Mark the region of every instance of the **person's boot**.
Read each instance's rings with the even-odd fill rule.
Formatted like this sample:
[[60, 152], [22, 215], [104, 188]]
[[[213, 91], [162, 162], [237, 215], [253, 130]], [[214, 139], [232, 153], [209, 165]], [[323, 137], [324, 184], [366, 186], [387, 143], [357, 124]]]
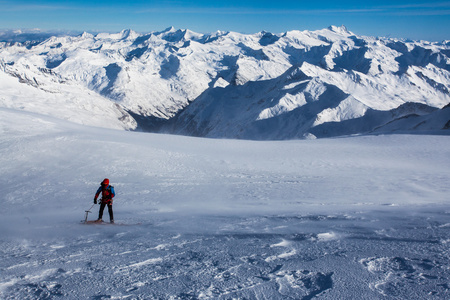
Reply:
[[113, 224], [114, 224], [114, 220], [110, 220], [110, 223]]

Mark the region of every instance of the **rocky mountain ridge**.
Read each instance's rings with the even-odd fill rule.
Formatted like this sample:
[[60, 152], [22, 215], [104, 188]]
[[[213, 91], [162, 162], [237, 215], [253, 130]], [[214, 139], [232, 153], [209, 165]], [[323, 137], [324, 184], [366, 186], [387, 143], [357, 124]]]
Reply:
[[219, 138], [276, 139], [323, 137], [374, 132], [395, 131], [442, 130], [450, 119], [448, 109], [443, 109], [450, 101], [450, 44], [357, 36], [344, 27], [332, 26], [326, 29], [314, 31], [291, 31], [280, 34], [265, 32], [246, 34], [219, 31], [211, 34], [201, 34], [186, 30], [167, 29], [163, 31], [141, 34], [128, 30], [113, 34], [108, 33], [53, 36], [42, 41], [26, 41], [14, 42], [12, 36], [0, 44], [0, 106], [52, 115], [88, 125]]

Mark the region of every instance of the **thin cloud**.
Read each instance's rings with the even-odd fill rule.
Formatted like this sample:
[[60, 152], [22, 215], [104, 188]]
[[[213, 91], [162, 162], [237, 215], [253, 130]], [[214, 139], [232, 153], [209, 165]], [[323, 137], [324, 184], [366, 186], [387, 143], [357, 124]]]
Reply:
[[433, 8], [435, 9], [445, 7], [450, 7], [450, 2], [446, 1], [448, 2], [444, 2], [424, 3], [409, 4], [399, 5], [392, 5], [384, 6], [384, 8], [396, 8], [401, 9], [420, 8]]
[[309, 15], [338, 14], [374, 14], [397, 15], [448, 15], [450, 8], [450, 2], [445, 2], [425, 3], [411, 4], [364, 7], [329, 9], [272, 9], [241, 7], [184, 7], [176, 5], [172, 6], [154, 7], [143, 8], [135, 13], [160, 13], [183, 14], [193, 14], [240, 15]]
[[417, 11], [402, 11], [392, 12], [386, 13], [391, 15], [406, 16], [446, 16], [450, 15], [450, 9], [447, 9], [443, 10], [437, 10]]
[[385, 10], [385, 14], [393, 15], [410, 16], [431, 16], [446, 15], [450, 15], [450, 2], [437, 2], [433, 3], [422, 3], [414, 4], [396, 5], [384, 6], [379, 8]]
[[280, 15], [285, 14], [324, 14], [347, 13], [367, 13], [382, 12], [384, 9], [376, 8], [350, 9], [324, 9], [302, 10], [274, 9], [242, 8], [235, 8], [237, 7], [229, 8], [228, 7], [222, 8], [193, 8], [171, 7], [156, 7], [152, 8], [146, 8], [135, 12], [138, 13], [161, 13], [184, 14], [222, 14], [227, 15], [227, 14], [250, 15], [257, 15], [276, 14]]
[[74, 7], [61, 5], [57, 5], [35, 4], [18, 4], [6, 1], [0, 1], [0, 7], [2, 11], [14, 12], [29, 11], [41, 11], [68, 10], [76, 8]]
[[[148, 13], [192, 14], [231, 15], [320, 15], [345, 14], [349, 15], [364, 14], [399, 15], [407, 15], [411, 16], [418, 15], [450, 15], [450, 1], [440, 2], [426, 3], [364, 7], [329, 9], [325, 8], [321, 9], [273, 9], [242, 7], [188, 7], [182, 6], [182, 1], [174, 1], [167, 1], [164, 6], [144, 7], [136, 10], [136, 8], [128, 10], [126, 5], [120, 8], [121, 12], [125, 10], [139, 14]], [[82, 8], [78, 6], [55, 5], [43, 4], [17, 4], [11, 1], [0, 1], [0, 10], [4, 12], [39, 11], [76, 10]], [[95, 9], [106, 9], [113, 12], [117, 9], [106, 4], [106, 6], [96, 6]]]

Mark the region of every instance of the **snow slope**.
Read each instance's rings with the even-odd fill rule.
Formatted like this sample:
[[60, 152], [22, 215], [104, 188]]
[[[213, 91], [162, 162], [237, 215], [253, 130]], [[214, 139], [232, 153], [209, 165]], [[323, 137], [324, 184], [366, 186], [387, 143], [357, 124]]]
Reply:
[[[450, 102], [450, 49], [448, 43], [437, 43], [357, 36], [343, 27], [332, 26], [326, 29], [314, 31], [291, 31], [280, 34], [265, 32], [246, 34], [219, 31], [211, 34], [200, 34], [187, 30], [167, 29], [163, 31], [141, 34], [128, 30], [113, 34], [102, 33], [94, 35], [87, 33], [76, 36], [54, 36], [42, 41], [14, 43], [10, 32], [5, 34], [7, 42], [0, 43], [0, 76], [1, 81], [0, 106], [48, 114], [80, 123], [114, 128], [139, 129], [199, 136], [262, 139], [286, 139], [310, 137], [320, 130], [320, 136], [335, 136], [337, 132], [326, 133], [315, 127], [344, 122], [356, 125], [358, 119], [372, 120], [369, 127], [376, 128], [394, 122], [396, 118], [387, 118], [383, 112], [392, 111], [407, 103], [421, 104], [440, 109]], [[363, 128], [350, 128], [357, 133], [367, 133]], [[381, 119], [373, 119], [374, 112], [381, 112]], [[420, 105], [412, 113], [425, 112]], [[23, 41], [24, 35], [18, 34], [17, 40]]]
[[[38, 299], [53, 298], [76, 299], [244, 299], [448, 299], [450, 295], [449, 278], [450, 210], [448, 204], [450, 169], [449, 136], [405, 135], [386, 135], [331, 139], [273, 142], [208, 139], [123, 131], [84, 126], [40, 114], [0, 107], [0, 202], [2, 206], [0, 224], [0, 299]], [[100, 181], [108, 176], [117, 192], [114, 204], [117, 225], [80, 225]], [[97, 205], [89, 219], [96, 218]]]

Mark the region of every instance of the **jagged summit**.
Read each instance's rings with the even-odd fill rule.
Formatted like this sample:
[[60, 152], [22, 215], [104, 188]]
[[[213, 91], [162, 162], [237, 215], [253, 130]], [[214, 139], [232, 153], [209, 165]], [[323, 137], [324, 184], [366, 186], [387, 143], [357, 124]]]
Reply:
[[[0, 43], [0, 106], [33, 111], [52, 115], [82, 123], [117, 128], [150, 130], [201, 136], [263, 139], [301, 138], [307, 136], [331, 136], [349, 133], [362, 133], [383, 129], [386, 124], [405, 126], [403, 122], [392, 122], [400, 116], [392, 112], [406, 103], [415, 103], [409, 114], [423, 118], [421, 104], [433, 108], [433, 113], [450, 102], [450, 44], [357, 36], [344, 26], [331, 26], [325, 29], [313, 31], [293, 31], [277, 34], [264, 31], [253, 34], [245, 34], [229, 31], [201, 34], [190, 30], [171, 27], [159, 32], [139, 33], [129, 29], [116, 33], [79, 33], [75, 35], [54, 35], [41, 40]], [[15, 34], [23, 40], [23, 32], [9, 33], [9, 40]]]
[[174, 32], [178, 30], [174, 27], [172, 26], [169, 27], [160, 32], [156, 33], [158, 35], [160, 34]]
[[354, 35], [353, 33], [349, 31], [345, 25], [338, 26], [332, 25], [328, 27], [329, 30], [339, 34], [346, 35]]
[[90, 38], [89, 39], [94, 37], [95, 36], [91, 33], [89, 33], [85, 31], [86, 32], [84, 32], [79, 36], [82, 38], [86, 39]]

